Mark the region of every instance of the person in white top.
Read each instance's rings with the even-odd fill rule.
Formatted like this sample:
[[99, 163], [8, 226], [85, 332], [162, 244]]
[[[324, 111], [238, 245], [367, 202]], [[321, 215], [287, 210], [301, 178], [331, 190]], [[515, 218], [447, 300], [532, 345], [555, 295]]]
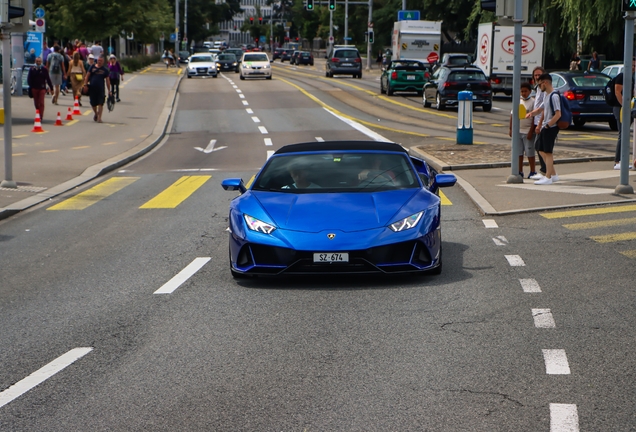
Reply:
[[[523, 154], [527, 156], [530, 168], [529, 178], [535, 174], [536, 176], [534, 138], [533, 140], [535, 126], [532, 118], [525, 118], [520, 120], [519, 131], [519, 139], [514, 141], [520, 150], [519, 155], [519, 173], [523, 179]], [[525, 107], [526, 112], [532, 111], [535, 101], [534, 97], [531, 95], [532, 89], [530, 83], [525, 82], [521, 84], [520, 93], [521, 97], [520, 104]], [[509, 136], [512, 137], [512, 112], [511, 114], [510, 121]]]
[[[533, 110], [526, 115], [526, 119], [532, 117], [534, 120], [535, 129], [534, 136], [535, 150], [537, 150], [538, 139], [540, 130], [538, 126], [542, 111], [543, 111], [543, 105], [545, 94], [539, 87], [538, 82], [540, 76], [545, 73], [545, 68], [538, 66], [533, 69], [533, 81], [535, 84], [535, 93], [534, 106]], [[538, 180], [544, 177], [546, 173], [546, 166], [541, 154], [539, 154], [540, 172], [530, 177], [530, 179]]]
[[97, 42], [95, 42], [95, 43], [90, 49], [91, 54], [93, 54], [94, 58], [97, 59], [103, 54], [103, 49], [101, 46], [99, 41]]
[[552, 84], [552, 78], [550, 74], [544, 73], [539, 78], [539, 85], [541, 89], [546, 95], [544, 102], [544, 106], [543, 113], [539, 122], [540, 130], [537, 148], [546, 163], [546, 176], [534, 182], [538, 185], [548, 185], [558, 181], [558, 176], [555, 170], [553, 160], [553, 149], [559, 130], [557, 123], [561, 117], [561, 110], [560, 97], [558, 93], [554, 91]]

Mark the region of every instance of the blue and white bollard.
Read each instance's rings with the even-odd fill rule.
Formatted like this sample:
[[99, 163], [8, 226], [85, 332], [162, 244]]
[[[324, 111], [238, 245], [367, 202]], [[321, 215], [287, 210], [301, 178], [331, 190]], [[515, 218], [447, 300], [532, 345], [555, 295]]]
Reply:
[[473, 145], [473, 93], [470, 91], [462, 91], [458, 93], [458, 109], [457, 132], [457, 144], [464, 144]]

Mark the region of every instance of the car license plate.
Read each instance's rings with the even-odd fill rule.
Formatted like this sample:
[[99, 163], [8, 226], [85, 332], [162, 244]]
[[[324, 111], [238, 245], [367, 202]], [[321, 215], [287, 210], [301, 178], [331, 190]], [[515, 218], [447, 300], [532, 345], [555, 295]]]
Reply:
[[348, 253], [313, 253], [313, 259], [314, 263], [323, 263], [344, 262], [349, 262], [349, 257]]
[[604, 100], [604, 96], [590, 96], [590, 100], [593, 101], [600, 101]]
[[476, 94], [475, 96], [474, 94], [472, 97], [473, 100], [476, 100], [477, 98]]
[[351, 66], [353, 65], [350, 63], [343, 63], [342, 66], [348, 66], [346, 67]]
[[416, 76], [412, 75], [407, 75], [407, 80], [415, 80], [416, 78]]

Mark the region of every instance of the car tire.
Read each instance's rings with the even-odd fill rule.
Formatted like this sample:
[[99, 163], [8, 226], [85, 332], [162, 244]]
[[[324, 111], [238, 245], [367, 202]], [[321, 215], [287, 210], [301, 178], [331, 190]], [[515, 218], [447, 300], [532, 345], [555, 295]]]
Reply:
[[188, 74], [187, 78], [190, 79], [193, 77], [189, 75]]
[[362, 79], [362, 73], [361, 73], [357, 75], [358, 80], [359, 79]]
[[441, 98], [438, 92], [436, 95], [436, 109], [439, 111], [444, 111], [445, 109], [445, 105], [441, 102]]
[[575, 127], [579, 127], [579, 128], [584, 126], [586, 122], [586, 120], [581, 118], [582, 117], [574, 117], [573, 120], [573, 124]]
[[240, 75], [240, 80], [245, 80], [245, 77], [242, 75]]
[[271, 80], [272, 78], [271, 74], [270, 76], [266, 77], [267, 80]]
[[387, 87], [387, 95], [389, 96], [393, 96], [394, 92], [392, 88], [390, 87], [390, 83]]
[[212, 76], [214, 77], [212, 78], [217, 78], [218, 76], [218, 74], [216, 74]]
[[492, 109], [492, 104], [484, 104], [482, 107], [483, 111], [486, 112], [490, 112]]
[[385, 90], [383, 85], [381, 80], [380, 91], [380, 93], [383, 94], [385, 94]]
[[610, 119], [608, 123], [611, 130], [614, 131], [618, 131], [618, 125], [615, 119]]
[[431, 102], [430, 102], [427, 100], [425, 94], [423, 97], [423, 107], [426, 108], [430, 108], [432, 106]]

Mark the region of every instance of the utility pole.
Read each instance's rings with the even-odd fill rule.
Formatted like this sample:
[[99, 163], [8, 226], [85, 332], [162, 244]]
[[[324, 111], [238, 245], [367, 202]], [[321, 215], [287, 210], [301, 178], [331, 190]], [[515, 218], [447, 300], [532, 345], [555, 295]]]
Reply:
[[[175, 0], [175, 54], [176, 57], [178, 55], [179, 47], [179, 0]], [[176, 63], [176, 58], [175, 60], [175, 65]]]
[[[371, 44], [369, 35], [368, 34], [367, 41], [367, 65], [366, 69], [371, 71], [372, 57], [372, 44]], [[372, 28], [373, 23], [372, 16], [372, 10], [373, 0], [369, 0], [368, 11], [368, 30], [369, 32]]]
[[3, 78], [3, 97], [5, 121], [4, 128], [5, 175], [4, 180], [0, 183], [0, 187], [11, 188], [17, 188], [17, 184], [13, 181], [12, 164], [12, 123], [11, 100], [11, 92], [10, 88], [11, 76], [11, 49], [10, 28], [12, 25], [8, 23], [2, 23], [2, 44], [3, 54], [2, 58]]
[[189, 43], [187, 36], [187, 31], [188, 29], [187, 24], [188, 4], [188, 0], [185, 0], [184, 22], [184, 36], [183, 40], [186, 42], [186, 46], [185, 49], [187, 49], [188, 41]]
[[345, 45], [349, 44], [348, 43], [348, 0], [345, 0], [345, 12], [344, 31], [344, 35]]
[[332, 50], [333, 46], [333, 11], [330, 10], [330, 14], [329, 33], [329, 52]]

